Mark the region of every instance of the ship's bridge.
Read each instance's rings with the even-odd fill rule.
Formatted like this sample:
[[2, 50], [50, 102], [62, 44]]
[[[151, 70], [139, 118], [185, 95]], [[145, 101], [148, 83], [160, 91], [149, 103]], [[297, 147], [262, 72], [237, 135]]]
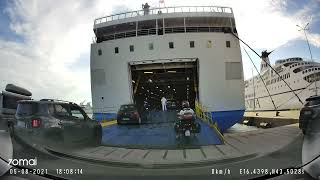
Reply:
[[151, 35], [162, 35], [171, 33], [206, 32], [222, 32], [226, 33], [232, 31], [236, 34], [235, 22], [232, 9], [228, 7], [208, 6], [181, 6], [177, 7], [168, 7], [147, 9], [116, 14], [95, 19], [94, 24], [94, 31], [96, 36], [95, 41], [98, 43], [105, 41], [122, 38]]

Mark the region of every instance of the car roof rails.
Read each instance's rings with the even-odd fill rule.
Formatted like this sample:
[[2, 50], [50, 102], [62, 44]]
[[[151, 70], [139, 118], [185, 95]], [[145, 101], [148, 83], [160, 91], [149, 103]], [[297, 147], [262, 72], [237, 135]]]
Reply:
[[62, 102], [72, 104], [77, 104], [69, 101], [68, 101], [56, 99], [42, 99], [39, 101], [44, 101], [57, 102]]

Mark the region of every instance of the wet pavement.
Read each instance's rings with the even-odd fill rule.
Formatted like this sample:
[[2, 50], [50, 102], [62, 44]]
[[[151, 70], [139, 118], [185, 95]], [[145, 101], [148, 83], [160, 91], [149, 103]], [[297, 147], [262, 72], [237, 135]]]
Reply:
[[182, 148], [193, 148], [205, 145], [214, 145], [223, 144], [216, 132], [206, 124], [199, 120], [197, 120], [201, 126], [201, 132], [195, 136], [191, 136], [187, 138], [176, 139], [176, 134], [174, 130], [174, 124], [177, 119], [177, 111], [168, 111], [166, 112], [150, 112], [143, 120], [142, 125], [119, 125], [115, 124], [104, 127], [103, 130], [102, 144], [109, 146], [127, 147], [136, 148], [165, 148], [169, 149]]

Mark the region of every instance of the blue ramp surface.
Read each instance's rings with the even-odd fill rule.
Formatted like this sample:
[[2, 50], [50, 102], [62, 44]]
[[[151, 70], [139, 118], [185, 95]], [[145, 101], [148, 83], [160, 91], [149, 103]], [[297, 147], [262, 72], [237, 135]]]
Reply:
[[186, 138], [176, 139], [176, 134], [174, 130], [174, 124], [177, 119], [176, 113], [177, 112], [173, 111], [168, 112], [151, 112], [146, 115], [146, 117], [141, 125], [110, 125], [103, 128], [102, 145], [130, 147], [135, 148], [189, 148], [196, 147], [206, 145], [213, 145], [222, 144], [222, 143], [217, 133], [206, 124], [198, 120], [197, 121], [201, 126], [201, 132], [196, 135], [197, 136]]

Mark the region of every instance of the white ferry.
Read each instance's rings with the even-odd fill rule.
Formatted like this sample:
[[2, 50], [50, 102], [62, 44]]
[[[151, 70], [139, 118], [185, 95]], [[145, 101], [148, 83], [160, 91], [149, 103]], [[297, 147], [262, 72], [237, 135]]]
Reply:
[[[272, 70], [265, 62], [266, 60], [269, 64], [268, 52], [264, 51], [262, 57], [265, 61], [261, 60], [260, 70], [260, 74], [263, 80], [258, 75], [245, 81], [245, 97], [246, 109], [250, 111], [269, 110], [279, 110], [300, 109], [307, 98], [314, 95], [319, 94], [320, 76], [320, 64], [316, 62], [298, 57], [277, 60]], [[274, 72], [276, 71], [283, 79], [283, 80]], [[291, 89], [287, 86], [291, 86]], [[266, 87], [263, 82], [264, 80]]]
[[232, 33], [237, 34], [232, 8], [211, 6], [184, 6], [182, 7], [146, 8], [141, 10], [112, 15], [95, 19], [94, 24], [95, 41], [91, 46], [91, 80], [92, 102], [95, 120], [114, 118], [121, 104], [135, 103], [140, 107], [150, 103], [154, 110], [160, 109], [160, 100], [163, 96], [179, 105], [182, 100], [189, 100], [193, 106], [196, 99], [212, 113], [214, 120], [218, 122], [219, 129], [223, 131], [242, 119], [245, 108], [243, 75], [241, 53], [238, 39], [234, 37]]

